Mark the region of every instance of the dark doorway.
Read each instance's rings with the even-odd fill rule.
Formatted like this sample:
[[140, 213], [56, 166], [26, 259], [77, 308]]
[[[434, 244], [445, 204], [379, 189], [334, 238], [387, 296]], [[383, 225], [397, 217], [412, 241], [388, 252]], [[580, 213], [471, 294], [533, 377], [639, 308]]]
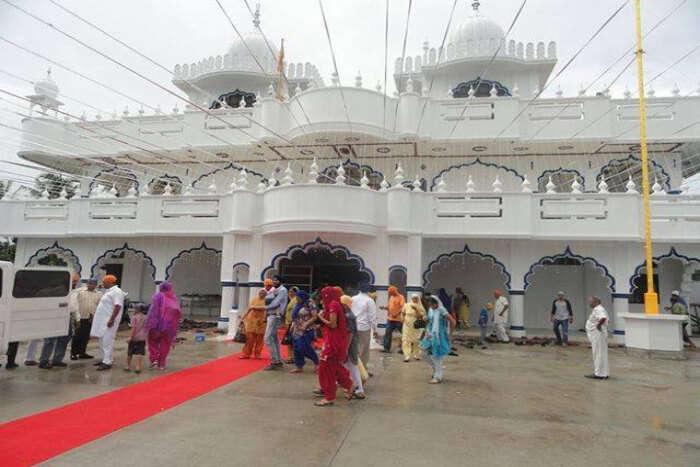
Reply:
[[295, 251], [290, 258], [285, 258], [280, 261], [279, 270], [284, 279], [287, 286], [296, 286], [307, 291], [315, 290], [322, 285], [337, 285], [348, 291], [355, 288], [360, 281], [365, 280], [370, 281], [370, 275], [360, 269], [360, 264], [355, 260], [349, 259], [343, 251], [333, 252], [326, 248], [321, 247], [303, 251]]

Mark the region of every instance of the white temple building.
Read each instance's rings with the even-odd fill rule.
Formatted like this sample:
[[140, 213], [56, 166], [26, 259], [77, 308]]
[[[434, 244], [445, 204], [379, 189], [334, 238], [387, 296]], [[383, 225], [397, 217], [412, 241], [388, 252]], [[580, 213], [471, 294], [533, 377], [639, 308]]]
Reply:
[[[217, 317], [225, 327], [231, 311], [244, 306], [265, 277], [279, 271], [288, 283], [309, 289], [326, 281], [353, 288], [362, 277], [375, 284], [383, 301], [390, 284], [408, 293], [462, 287], [472, 301], [472, 321], [495, 288], [504, 289], [511, 303], [510, 328], [513, 336], [523, 336], [531, 329], [548, 328], [551, 302], [556, 291], [565, 290], [574, 307], [576, 326], [582, 327], [586, 313], [585, 297], [599, 294], [612, 317], [615, 336], [624, 340], [625, 326], [617, 313], [641, 310], [645, 288], [638, 105], [635, 95], [613, 96], [604, 88], [536, 98], [557, 63], [557, 45], [543, 36], [512, 41], [476, 2], [470, 16], [457, 20], [444, 48], [426, 41], [416, 55], [396, 59], [394, 75], [398, 96], [386, 95], [381, 87], [367, 87], [360, 75], [342, 85], [333, 73], [325, 81], [312, 63], [285, 63], [286, 81], [277, 79], [277, 48], [261, 34], [259, 14], [248, 35], [207, 58], [182, 57], [183, 63], [174, 66], [173, 83], [191, 103], [162, 111], [126, 110], [120, 115], [69, 116], [62, 114], [59, 88], [50, 76], [35, 85], [30, 116], [22, 121], [23, 147], [18, 156], [52, 170], [74, 174], [81, 182], [74, 197], [46, 192], [38, 199], [3, 199], [0, 235], [17, 238], [17, 263], [32, 265], [53, 254], [86, 278], [115, 273], [132, 300], [148, 301], [159, 281], [170, 280], [191, 311]], [[700, 149], [699, 95], [658, 95], [648, 91], [648, 130], [653, 189], [652, 224], [657, 279], [662, 306], [677, 288], [689, 302], [700, 301], [700, 195], [691, 195], [683, 181], [683, 159]]]

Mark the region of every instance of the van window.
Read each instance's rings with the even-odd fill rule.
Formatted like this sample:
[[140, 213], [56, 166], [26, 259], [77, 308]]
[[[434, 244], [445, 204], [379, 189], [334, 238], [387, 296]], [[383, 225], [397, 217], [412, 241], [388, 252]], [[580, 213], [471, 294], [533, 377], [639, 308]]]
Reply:
[[15, 275], [15, 280], [13, 290], [13, 297], [18, 298], [64, 297], [67, 296], [70, 290], [70, 273], [67, 271], [25, 270], [18, 270]]
[[4, 270], [0, 269], [0, 297], [2, 297], [3, 289], [3, 271]]

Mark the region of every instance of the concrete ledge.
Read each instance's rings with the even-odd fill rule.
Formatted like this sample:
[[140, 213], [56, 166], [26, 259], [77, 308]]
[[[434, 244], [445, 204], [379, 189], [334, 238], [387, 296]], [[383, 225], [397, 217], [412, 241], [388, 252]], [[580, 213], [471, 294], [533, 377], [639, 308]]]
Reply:
[[671, 360], [681, 361], [684, 360], [688, 360], [689, 356], [685, 351], [669, 351], [649, 350], [625, 347], [625, 353], [629, 356], [639, 358]]
[[618, 316], [624, 320], [625, 326], [625, 343], [626, 347], [640, 349], [650, 351], [683, 352], [683, 343], [681, 326], [687, 322], [687, 316], [666, 314], [649, 315], [640, 313], [619, 313]]

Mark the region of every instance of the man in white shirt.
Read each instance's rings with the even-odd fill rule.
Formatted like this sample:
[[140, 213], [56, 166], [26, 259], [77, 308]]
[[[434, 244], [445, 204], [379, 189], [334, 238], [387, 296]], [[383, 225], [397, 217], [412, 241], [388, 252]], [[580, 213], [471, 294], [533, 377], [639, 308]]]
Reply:
[[589, 305], [592, 309], [586, 323], [586, 330], [587, 336], [591, 344], [594, 367], [594, 373], [589, 375], [584, 375], [588, 378], [602, 380], [608, 379], [609, 375], [608, 354], [607, 335], [608, 315], [599, 298], [594, 296], [590, 298]]
[[117, 280], [115, 276], [111, 275], [106, 275], [103, 279], [103, 285], [106, 291], [102, 296], [95, 312], [90, 334], [93, 337], [99, 337], [99, 346], [102, 353], [102, 361], [97, 364], [97, 370], [102, 371], [111, 369], [113, 362], [113, 350], [117, 332], [123, 311], [125, 294], [116, 284]]
[[101, 298], [102, 294], [96, 290], [97, 280], [92, 278], [87, 281], [87, 286], [76, 290], [71, 299], [70, 308], [74, 319], [75, 329], [71, 346], [71, 360], [86, 359], [92, 359], [93, 357], [87, 354], [86, 350], [90, 335], [93, 317]]
[[507, 299], [503, 295], [503, 293], [499, 288], [493, 292], [494, 300], [494, 309], [493, 313], [494, 319], [494, 331], [499, 342], [506, 343], [510, 341], [506, 329], [506, 325], [508, 321], [509, 304]]
[[358, 285], [359, 293], [352, 298], [351, 310], [356, 319], [357, 324], [358, 344], [358, 349], [359, 357], [365, 367], [368, 368], [370, 353], [370, 345], [372, 330], [376, 324], [377, 310], [375, 301], [368, 295], [370, 287], [368, 281], [363, 281]]

